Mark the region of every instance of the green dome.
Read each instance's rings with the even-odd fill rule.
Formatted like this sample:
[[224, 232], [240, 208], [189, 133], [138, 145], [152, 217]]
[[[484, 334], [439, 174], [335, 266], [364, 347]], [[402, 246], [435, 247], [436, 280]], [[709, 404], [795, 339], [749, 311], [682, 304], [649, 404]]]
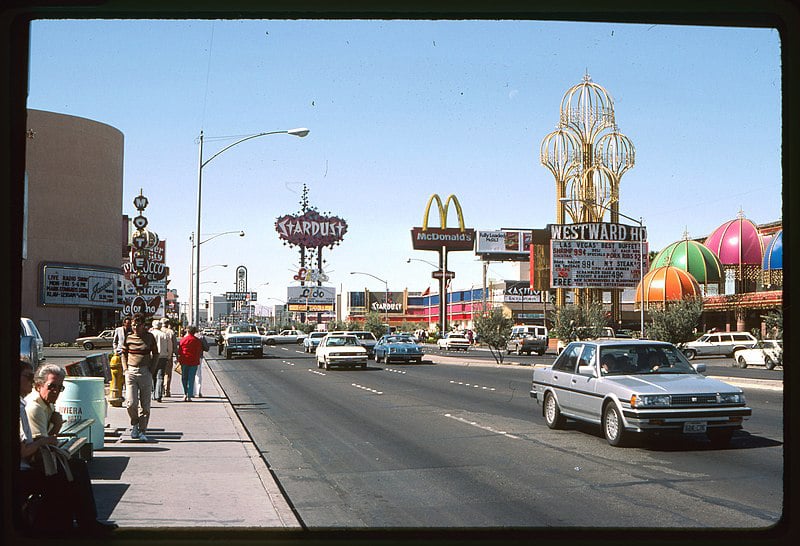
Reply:
[[673, 266], [688, 272], [701, 284], [712, 284], [719, 283], [723, 278], [721, 264], [719, 260], [709, 248], [702, 244], [692, 240], [685, 239], [669, 245], [656, 256], [651, 265], [651, 270], [663, 266]]

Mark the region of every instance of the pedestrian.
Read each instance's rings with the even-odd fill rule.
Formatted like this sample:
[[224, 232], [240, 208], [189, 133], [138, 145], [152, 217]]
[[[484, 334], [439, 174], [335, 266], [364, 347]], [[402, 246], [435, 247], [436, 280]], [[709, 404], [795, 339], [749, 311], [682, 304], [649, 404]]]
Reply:
[[126, 406], [131, 425], [131, 438], [147, 442], [151, 440], [145, 434], [149, 420], [153, 385], [152, 380], [152, 370], [155, 366], [159, 355], [158, 348], [153, 334], [147, 331], [146, 319], [143, 314], [139, 313], [132, 318], [133, 332], [128, 335], [123, 343], [122, 359], [127, 395]]
[[[46, 364], [40, 367], [35, 374], [30, 364], [20, 359], [20, 459], [18, 487], [15, 492], [22, 508], [23, 523], [26, 527], [26, 532], [32, 535], [60, 539], [69, 538], [70, 534], [81, 536], [106, 537], [119, 526], [113, 523], [97, 522], [96, 504], [85, 460], [73, 457], [65, 464], [47, 465], [44, 460], [54, 456], [52, 451], [58, 444], [57, 435], [63, 422], [59, 413], [55, 411], [54, 403], [64, 388], [65, 370], [58, 365]], [[36, 390], [31, 391], [35, 382]]]
[[162, 327], [162, 331], [167, 335], [168, 341], [168, 359], [167, 368], [165, 371], [164, 380], [165, 396], [170, 397], [171, 395], [171, 382], [174, 363], [173, 363], [177, 357], [178, 343], [175, 331], [171, 328], [169, 320], [166, 317], [161, 319]]
[[122, 344], [128, 334], [132, 332], [131, 317], [126, 316], [123, 317], [121, 325], [115, 329], [112, 339], [112, 346], [113, 350], [116, 354], [121, 355], [122, 349]]
[[474, 335], [472, 330], [470, 329], [469, 328], [466, 332], [469, 343], [471, 346], [474, 342]]
[[150, 332], [155, 339], [158, 350], [158, 356], [156, 365], [152, 371], [154, 385], [153, 394], [153, 399], [161, 403], [164, 390], [165, 373], [171, 373], [171, 362], [169, 359], [169, 342], [167, 334], [161, 328], [161, 319], [153, 319]]
[[184, 401], [191, 401], [192, 399], [196, 372], [200, 364], [203, 350], [201, 340], [196, 336], [197, 328], [193, 325], [188, 327], [186, 334], [180, 339], [178, 358], [182, 368], [181, 375], [181, 379], [184, 391]]
[[[194, 391], [197, 395], [197, 397], [202, 398], [202, 358], [197, 367], [195, 377], [194, 387]], [[195, 335], [200, 339], [203, 352], [207, 352], [210, 351], [210, 346], [205, 336], [199, 330]]]
[[221, 329], [217, 331], [216, 337], [216, 341], [218, 349], [218, 355], [222, 355], [223, 354], [224, 346], [224, 337], [222, 333]]

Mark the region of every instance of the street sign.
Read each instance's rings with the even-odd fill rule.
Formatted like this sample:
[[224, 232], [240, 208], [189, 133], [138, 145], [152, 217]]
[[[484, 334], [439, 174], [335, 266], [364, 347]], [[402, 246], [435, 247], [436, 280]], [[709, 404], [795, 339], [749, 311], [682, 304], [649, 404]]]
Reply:
[[451, 271], [448, 271], [436, 270], [432, 272], [432, 277], [436, 279], [440, 279], [442, 278], [449, 279], [453, 279], [455, 276], [455, 272]]

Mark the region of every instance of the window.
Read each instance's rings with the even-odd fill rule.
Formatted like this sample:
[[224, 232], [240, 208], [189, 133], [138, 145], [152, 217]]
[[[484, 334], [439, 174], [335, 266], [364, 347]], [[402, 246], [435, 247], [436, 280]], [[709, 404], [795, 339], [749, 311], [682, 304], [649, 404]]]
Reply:
[[565, 349], [554, 364], [553, 369], [555, 370], [574, 373], [577, 365], [579, 354], [583, 348], [583, 344], [572, 344]]

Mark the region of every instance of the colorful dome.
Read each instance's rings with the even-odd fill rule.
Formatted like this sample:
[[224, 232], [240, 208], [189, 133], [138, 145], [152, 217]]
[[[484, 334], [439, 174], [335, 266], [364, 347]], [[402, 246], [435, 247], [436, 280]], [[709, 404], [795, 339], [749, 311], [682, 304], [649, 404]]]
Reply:
[[700, 286], [694, 277], [682, 269], [671, 266], [664, 266], [653, 269], [647, 273], [637, 288], [635, 301], [640, 304], [642, 300], [641, 292], [644, 285], [644, 304], [663, 304], [670, 302], [679, 301], [688, 296], [697, 297], [701, 296]]
[[704, 244], [718, 257], [722, 265], [756, 265], [761, 266], [762, 262], [763, 250], [761, 239], [755, 224], [740, 214], [739, 218], [726, 222], [715, 230], [707, 239]]
[[762, 268], [767, 271], [771, 270], [782, 269], [782, 229], [770, 240], [765, 250], [763, 259]]
[[651, 265], [652, 269], [665, 266], [673, 266], [690, 273], [698, 283], [704, 284], [719, 283], [722, 278], [722, 266], [716, 255], [707, 247], [696, 241], [685, 239], [671, 244], [657, 254]]

